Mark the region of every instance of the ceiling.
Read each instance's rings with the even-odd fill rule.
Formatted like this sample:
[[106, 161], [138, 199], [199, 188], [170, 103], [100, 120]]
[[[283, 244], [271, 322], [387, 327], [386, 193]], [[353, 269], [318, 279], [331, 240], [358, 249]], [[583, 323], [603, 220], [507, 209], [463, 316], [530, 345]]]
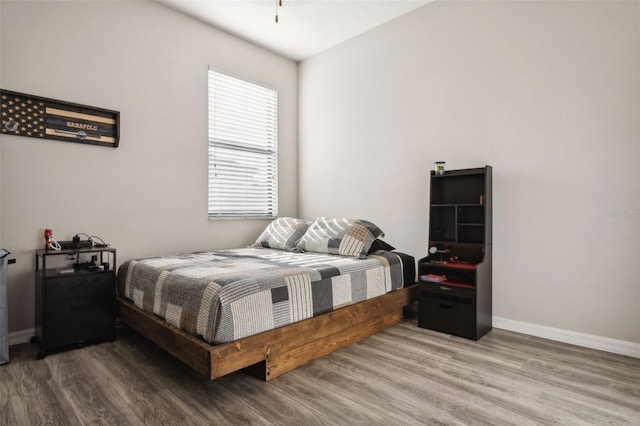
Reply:
[[282, 0], [283, 4], [278, 10], [279, 22], [275, 22], [276, 0], [156, 0], [165, 5], [193, 17], [224, 31], [244, 39], [295, 61], [303, 60], [422, 6], [433, 0]]

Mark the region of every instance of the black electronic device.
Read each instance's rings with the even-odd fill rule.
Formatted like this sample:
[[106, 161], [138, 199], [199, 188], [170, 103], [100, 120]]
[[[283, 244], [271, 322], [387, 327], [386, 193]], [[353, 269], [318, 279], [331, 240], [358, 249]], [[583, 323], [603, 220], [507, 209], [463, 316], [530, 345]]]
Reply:
[[83, 270], [94, 271], [98, 269], [98, 265], [97, 265], [93, 262], [84, 262], [82, 263], [77, 263], [73, 264], [74, 269], [81, 270]]
[[73, 240], [75, 241], [59, 241], [60, 246], [62, 250], [78, 249], [85, 248], [91, 248], [93, 244], [91, 240], [77, 241]]

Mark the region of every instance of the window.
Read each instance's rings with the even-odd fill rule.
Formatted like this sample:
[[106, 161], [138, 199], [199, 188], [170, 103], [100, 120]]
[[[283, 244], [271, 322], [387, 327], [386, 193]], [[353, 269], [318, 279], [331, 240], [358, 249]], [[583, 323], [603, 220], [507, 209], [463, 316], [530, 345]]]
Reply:
[[208, 108], [209, 171], [208, 176], [208, 214], [210, 219], [227, 218], [274, 218], [278, 215], [277, 196], [277, 92], [274, 88], [215, 70], [209, 69], [208, 88], [209, 97]]

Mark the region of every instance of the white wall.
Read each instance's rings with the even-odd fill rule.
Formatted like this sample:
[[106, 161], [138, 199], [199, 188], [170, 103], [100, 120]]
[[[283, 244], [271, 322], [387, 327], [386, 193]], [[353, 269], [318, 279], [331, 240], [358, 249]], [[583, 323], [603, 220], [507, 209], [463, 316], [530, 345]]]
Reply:
[[299, 134], [300, 216], [305, 217], [324, 215], [368, 218], [385, 230], [388, 242], [418, 258], [426, 254], [428, 238], [428, 176], [434, 160], [446, 160], [448, 169], [494, 166], [494, 294], [494, 316], [640, 343], [640, 280], [636, 265], [640, 256], [640, 2], [435, 2], [301, 63], [299, 78]]
[[1, 88], [77, 103], [121, 111], [121, 137], [118, 149], [4, 135], [0, 141], [2, 244], [15, 255], [17, 263], [9, 268], [9, 319], [10, 332], [34, 327], [34, 250], [43, 246], [43, 228], [52, 227], [56, 238], [67, 241], [78, 231], [100, 236], [118, 249], [119, 264], [127, 258], [164, 253], [236, 247], [251, 244], [268, 223], [264, 221], [208, 221], [207, 211], [207, 65], [213, 66], [273, 85], [279, 89], [280, 215], [297, 215], [297, 64], [216, 30], [154, 2], [72, 1], [19, 2], [1, 1]]

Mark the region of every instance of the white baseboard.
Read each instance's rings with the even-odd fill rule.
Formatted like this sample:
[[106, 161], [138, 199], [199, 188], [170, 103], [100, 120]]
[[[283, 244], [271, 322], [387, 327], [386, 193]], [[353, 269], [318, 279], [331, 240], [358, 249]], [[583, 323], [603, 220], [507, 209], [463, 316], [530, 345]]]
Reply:
[[[561, 342], [608, 352], [632, 357], [640, 359], [640, 343], [636, 343], [567, 330], [518, 321], [499, 317], [493, 317], [493, 327], [501, 329]], [[35, 335], [35, 329], [28, 329], [20, 331], [9, 333], [9, 346], [29, 342], [31, 337]]]
[[24, 330], [8, 333], [8, 338], [9, 346], [25, 343], [29, 342], [31, 338], [35, 335], [35, 329], [34, 328], [30, 329]]
[[498, 317], [493, 317], [493, 327], [501, 329], [575, 345], [636, 358], [640, 358], [640, 343], [636, 343], [567, 330], [544, 326]]

